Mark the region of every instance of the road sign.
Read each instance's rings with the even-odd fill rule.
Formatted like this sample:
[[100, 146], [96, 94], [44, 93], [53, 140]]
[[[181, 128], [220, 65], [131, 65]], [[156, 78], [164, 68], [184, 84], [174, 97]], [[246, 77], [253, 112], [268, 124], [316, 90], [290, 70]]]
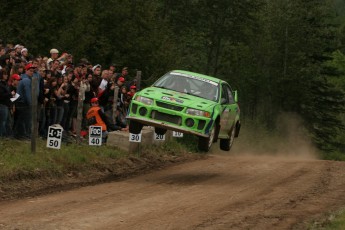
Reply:
[[130, 133], [129, 137], [129, 141], [132, 142], [141, 142], [142, 134], [141, 133], [137, 134]]
[[49, 126], [48, 130], [47, 147], [50, 148], [59, 149], [61, 148], [61, 144], [62, 138], [63, 128], [61, 127], [53, 126]]
[[165, 139], [165, 134], [158, 134], [154, 132], [154, 140], [160, 141], [164, 141]]
[[181, 132], [179, 132], [173, 131], [173, 137], [181, 137], [179, 138], [183, 137], [183, 133]]
[[89, 126], [89, 145], [101, 146], [102, 144], [102, 127], [100, 126]]

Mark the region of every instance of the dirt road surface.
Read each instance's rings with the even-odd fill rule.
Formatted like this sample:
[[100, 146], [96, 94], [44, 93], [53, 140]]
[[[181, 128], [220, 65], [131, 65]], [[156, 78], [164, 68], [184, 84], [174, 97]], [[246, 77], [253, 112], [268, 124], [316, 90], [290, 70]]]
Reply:
[[263, 156], [241, 156], [213, 154], [209, 158], [181, 164], [125, 180], [86, 187], [59, 193], [13, 201], [7, 201], [0, 203], [0, 229], [182, 229], [306, 229], [305, 223], [311, 220], [318, 220], [328, 213], [345, 207], [345, 162], [337, 162], [298, 158], [290, 158]]

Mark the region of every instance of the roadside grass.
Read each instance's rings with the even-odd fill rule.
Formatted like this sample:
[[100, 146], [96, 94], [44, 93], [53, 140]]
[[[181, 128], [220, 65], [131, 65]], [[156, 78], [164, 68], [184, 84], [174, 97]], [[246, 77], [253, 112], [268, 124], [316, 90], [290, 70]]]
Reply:
[[66, 145], [62, 145], [60, 150], [48, 148], [46, 146], [46, 142], [42, 140], [37, 140], [36, 152], [31, 154], [31, 144], [29, 141], [7, 140], [0, 140], [0, 179], [22, 176], [30, 176], [30, 172], [38, 173], [39, 171], [43, 171], [48, 174], [58, 176], [63, 174], [66, 170], [70, 170], [76, 168], [84, 168], [96, 162], [106, 162], [108, 158], [116, 158], [123, 157], [125, 153], [115, 148], [111, 148], [107, 146], [92, 147], [87, 145], [78, 145], [74, 144]]
[[340, 152], [329, 152], [325, 153], [322, 153], [322, 159], [327, 160], [343, 161], [345, 161], [345, 154]]
[[345, 209], [344, 209], [330, 215], [329, 216], [328, 218], [324, 220], [319, 222], [315, 221], [307, 228], [310, 230], [334, 230], [345, 229]]
[[183, 144], [183, 141], [170, 141], [160, 146], [152, 146], [142, 149], [140, 153], [130, 154], [113, 146], [89, 146], [86, 142], [79, 145], [75, 143], [67, 145], [63, 142], [60, 150], [47, 148], [45, 140], [37, 140], [36, 153], [31, 153], [31, 141], [21, 141], [9, 139], [0, 139], [0, 181], [14, 180], [18, 179], [33, 178], [42, 175], [42, 176], [59, 177], [72, 170], [79, 171], [86, 171], [99, 165], [106, 165], [119, 158], [124, 158], [132, 156], [139, 157], [148, 153], [151, 154], [162, 155], [166, 154], [175, 155], [191, 152], [188, 147]]

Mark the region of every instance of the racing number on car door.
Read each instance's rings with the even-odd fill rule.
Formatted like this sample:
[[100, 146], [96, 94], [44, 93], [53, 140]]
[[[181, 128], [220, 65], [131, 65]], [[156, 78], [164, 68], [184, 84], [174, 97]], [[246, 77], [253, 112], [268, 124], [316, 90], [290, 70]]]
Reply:
[[220, 135], [224, 135], [228, 134], [233, 124], [236, 114], [236, 105], [230, 88], [225, 82], [222, 86], [221, 100], [222, 112], [220, 122], [221, 127], [220, 131]]

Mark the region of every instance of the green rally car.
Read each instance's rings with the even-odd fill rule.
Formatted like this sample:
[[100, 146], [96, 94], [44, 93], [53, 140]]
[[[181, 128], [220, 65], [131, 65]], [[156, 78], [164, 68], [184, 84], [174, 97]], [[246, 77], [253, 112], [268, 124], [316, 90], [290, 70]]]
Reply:
[[130, 105], [130, 111], [128, 116], [130, 133], [139, 134], [144, 125], [155, 127], [156, 134], [164, 134], [168, 130], [191, 134], [198, 136], [198, 146], [199, 150], [207, 152], [213, 143], [220, 139], [220, 149], [229, 151], [233, 143], [235, 137], [238, 137], [241, 125], [240, 122], [240, 110], [237, 101], [237, 91], [233, 91], [228, 83], [222, 80], [209, 76], [192, 72], [179, 70], [175, 70], [167, 73], [159, 79], [150, 87], [144, 89], [136, 93]]

